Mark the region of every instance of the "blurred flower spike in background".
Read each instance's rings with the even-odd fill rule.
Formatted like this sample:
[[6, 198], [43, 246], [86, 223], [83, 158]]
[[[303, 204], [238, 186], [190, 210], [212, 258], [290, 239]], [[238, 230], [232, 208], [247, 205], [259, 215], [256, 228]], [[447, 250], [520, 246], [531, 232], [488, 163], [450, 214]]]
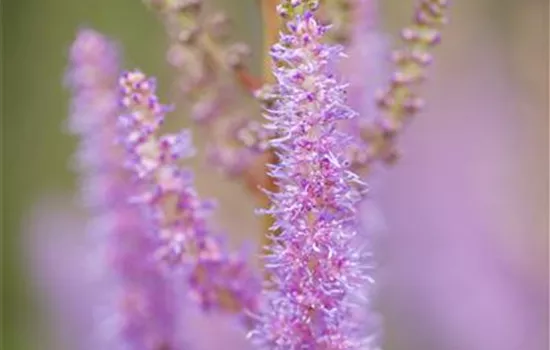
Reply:
[[[525, 98], [518, 84], [511, 84], [501, 53], [489, 34], [481, 35], [474, 2], [452, 3], [446, 0], [416, 0], [395, 5], [408, 21], [395, 36], [382, 11], [383, 2], [375, 0], [264, 0], [236, 5], [214, 0], [145, 0], [122, 5], [97, 3], [104, 15], [125, 13], [116, 27], [132, 32], [150, 31], [136, 41], [102, 31], [92, 20], [72, 25], [63, 86], [69, 94], [69, 113], [55, 137], [72, 137], [78, 146], [66, 146], [56, 166], [75, 174], [75, 197], [56, 190], [33, 198], [23, 217], [22, 255], [42, 310], [26, 331], [19, 330], [16, 319], [9, 325], [13, 339], [29, 334], [7, 348], [35, 349], [34, 334], [47, 333], [42, 349], [172, 350], [219, 349], [312, 350], [543, 350], [549, 347], [547, 240], [547, 197], [542, 198], [541, 171], [540, 129], [549, 128], [543, 119], [519, 120]], [[143, 63], [145, 57], [156, 57], [165, 72]], [[519, 145], [529, 139], [534, 150]]]

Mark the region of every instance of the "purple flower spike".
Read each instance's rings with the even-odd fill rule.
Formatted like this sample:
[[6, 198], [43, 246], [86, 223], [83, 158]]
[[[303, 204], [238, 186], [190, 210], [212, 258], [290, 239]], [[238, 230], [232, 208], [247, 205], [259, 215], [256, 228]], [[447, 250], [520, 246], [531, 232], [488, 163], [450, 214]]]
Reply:
[[92, 217], [87, 228], [91, 236], [102, 240], [105, 255], [97, 260], [105, 259], [107, 271], [101, 272], [113, 282], [109, 301], [101, 309], [105, 310], [100, 323], [109, 325], [108, 329], [98, 329], [104, 337], [104, 348], [117, 349], [152, 350], [168, 349], [173, 350], [182, 349], [176, 337], [176, 320], [177, 304], [170, 280], [162, 273], [153, 257], [157, 244], [156, 239], [146, 231], [147, 225], [137, 207], [128, 203], [128, 198], [138, 190], [131, 181], [131, 173], [124, 168], [124, 149], [117, 144], [117, 117], [119, 113], [117, 78], [119, 69], [117, 49], [104, 36], [90, 29], [83, 29], [78, 34], [70, 52], [71, 61], [68, 76], [68, 84], [74, 93], [70, 129], [81, 137], [81, 148], [77, 158], [81, 169], [84, 200]]
[[357, 226], [355, 208], [365, 190], [365, 184], [349, 169], [350, 165], [344, 156], [352, 138], [339, 131], [337, 126], [340, 121], [353, 119], [357, 114], [346, 105], [345, 85], [338, 82], [331, 70], [337, 58], [342, 56], [341, 48], [322, 44], [323, 37], [328, 28], [317, 22], [311, 10], [317, 7], [317, 1], [286, 1], [278, 7], [283, 18], [290, 18], [286, 32], [281, 34], [281, 39], [271, 50], [280, 98], [273, 109], [267, 112], [268, 129], [277, 131], [278, 137], [270, 141], [279, 158], [279, 163], [271, 166], [270, 174], [276, 181], [279, 192], [269, 194], [273, 206], [263, 212], [273, 216], [275, 220], [272, 230], [278, 232], [265, 263], [273, 285], [260, 315], [261, 321], [250, 336], [268, 349], [371, 349], [369, 342], [360, 332], [353, 316], [358, 307], [354, 302], [368, 277], [362, 254], [354, 242]]
[[121, 142], [126, 145], [128, 158], [128, 167], [134, 174], [141, 190], [132, 200], [141, 204], [152, 225], [152, 229], [161, 241], [157, 256], [175, 267], [183, 266], [185, 271], [191, 297], [205, 310], [215, 310], [244, 315], [243, 311], [256, 312], [260, 288], [259, 279], [245, 262], [244, 254], [232, 254], [219, 236], [213, 235], [209, 223], [211, 213], [215, 206], [214, 201], [201, 199], [194, 186], [192, 172], [180, 168], [178, 160], [194, 155], [190, 132], [183, 130], [179, 134], [159, 136], [157, 132], [169, 107], [159, 104], [156, 94], [154, 81], [138, 71], [123, 73], [119, 81], [120, 88], [123, 94], [121, 100], [127, 112], [119, 118], [121, 129]]
[[204, 245], [203, 239], [208, 231], [207, 222], [212, 207], [199, 198], [193, 185], [191, 175], [179, 168], [178, 160], [191, 156], [194, 152], [191, 139], [191, 134], [187, 131], [183, 131], [176, 135], [157, 136], [157, 132], [169, 107], [159, 104], [154, 81], [138, 71], [122, 73], [119, 83], [123, 95], [121, 101], [127, 113], [120, 117], [122, 129], [121, 131], [122, 141], [126, 146], [130, 157], [128, 166], [137, 177], [137, 181], [142, 184], [143, 190], [134, 199], [146, 205], [147, 212], [152, 213], [154, 230], [158, 230], [160, 238], [164, 241], [162, 251], [163, 257], [173, 262], [186, 259], [189, 252], [197, 249], [196, 245]]

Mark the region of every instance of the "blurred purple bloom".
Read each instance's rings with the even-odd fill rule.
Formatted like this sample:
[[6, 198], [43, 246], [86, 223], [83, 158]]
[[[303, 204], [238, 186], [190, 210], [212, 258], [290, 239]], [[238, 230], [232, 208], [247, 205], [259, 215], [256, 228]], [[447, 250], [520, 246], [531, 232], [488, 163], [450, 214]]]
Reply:
[[378, 112], [375, 99], [376, 90], [385, 83], [390, 72], [390, 67], [388, 63], [389, 49], [389, 39], [379, 27], [379, 9], [378, 0], [353, 0], [352, 25], [349, 43], [346, 47], [346, 54], [349, 58], [345, 60], [341, 60], [338, 67], [346, 81], [349, 82], [348, 94], [349, 104], [358, 113], [358, 117], [348, 123], [351, 127], [346, 131], [358, 134], [360, 129], [356, 126], [367, 123], [372, 123]]
[[[392, 348], [407, 350], [548, 350], [548, 301], [547, 238], [537, 245], [537, 240], [547, 235], [547, 216], [525, 191], [539, 175], [528, 172], [524, 156], [533, 156], [532, 149], [518, 150], [532, 135], [524, 134], [526, 119], [517, 112], [517, 87], [510, 83], [500, 52], [485, 44], [488, 37], [475, 38], [475, 46], [459, 45], [441, 61], [436, 84], [443, 86], [452, 81], [452, 85], [445, 89], [437, 88], [429, 91], [431, 103], [425, 113], [414, 123], [414, 131], [403, 139], [407, 155], [397, 167], [388, 173], [376, 196], [387, 217], [389, 232], [384, 247], [387, 254], [382, 281], [382, 298], [389, 326], [394, 331]], [[455, 34], [470, 36], [476, 34], [477, 26], [469, 30], [457, 24]], [[456, 69], [456, 65], [470, 68], [467, 75]]]
[[182, 349], [176, 337], [176, 302], [170, 279], [161, 272], [153, 256], [157, 246], [156, 238], [147, 231], [149, 227], [137, 207], [129, 203], [128, 199], [137, 191], [129, 173], [123, 166], [123, 150], [116, 142], [118, 107], [118, 54], [113, 44], [100, 34], [90, 29], [81, 29], [71, 48], [70, 55], [71, 62], [68, 74], [68, 83], [73, 93], [73, 105], [71, 119], [71, 130], [82, 138], [78, 161], [82, 174], [84, 190], [84, 200], [92, 217], [87, 228], [90, 235], [103, 242], [103, 255], [107, 269], [111, 270], [114, 284], [113, 295], [103, 317], [108, 339], [109, 348], [139, 350]]
[[97, 245], [89, 236], [79, 234], [86, 222], [77, 210], [78, 206], [69, 206], [69, 201], [46, 197], [34, 205], [25, 221], [25, 240], [23, 244], [27, 254], [30, 272], [33, 277], [32, 281], [38, 292], [36, 295], [40, 297], [42, 304], [47, 306], [45, 313], [49, 328], [53, 333], [52, 344], [42, 338], [40, 345], [43, 349], [68, 350], [74, 349], [83, 350], [95, 350], [102, 344], [96, 332], [94, 332], [96, 307], [109, 286], [102, 284], [94, 270], [103, 265], [101, 259], [97, 259], [96, 251]]

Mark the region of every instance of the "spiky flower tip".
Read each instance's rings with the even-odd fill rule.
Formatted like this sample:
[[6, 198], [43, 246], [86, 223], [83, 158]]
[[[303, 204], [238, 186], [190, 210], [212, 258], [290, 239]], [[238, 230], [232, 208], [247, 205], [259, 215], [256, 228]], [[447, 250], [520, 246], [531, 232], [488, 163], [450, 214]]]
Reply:
[[345, 87], [331, 72], [335, 60], [344, 54], [340, 47], [323, 44], [323, 37], [329, 28], [319, 24], [311, 12], [319, 5], [316, 1], [291, 0], [278, 7], [281, 17], [289, 19], [286, 32], [281, 33], [279, 42], [272, 47], [271, 54], [280, 97], [272, 110], [267, 112], [268, 128], [276, 130], [279, 137], [270, 141], [278, 156], [279, 163], [271, 166], [270, 175], [275, 179], [279, 192], [269, 194], [273, 206], [262, 212], [274, 216], [275, 222], [271, 229], [280, 233], [275, 237], [265, 264], [273, 284], [269, 290], [266, 303], [260, 311], [258, 326], [250, 334], [250, 338], [271, 349], [352, 349], [365, 348], [366, 337], [361, 334], [353, 316], [359, 306], [353, 302], [368, 277], [362, 262], [362, 252], [353, 244], [357, 226], [355, 208], [365, 190], [365, 186], [356, 175], [349, 170], [350, 165], [345, 158], [345, 149], [352, 139], [338, 130], [337, 123], [356, 117], [356, 113], [346, 106]]
[[178, 160], [191, 156], [194, 152], [189, 131], [183, 131], [178, 134], [158, 136], [158, 129], [170, 108], [159, 103], [156, 93], [155, 82], [139, 71], [122, 73], [119, 83], [122, 93], [122, 103], [127, 112], [120, 116], [119, 122], [123, 132], [122, 142], [126, 145], [128, 157], [128, 167], [133, 173], [141, 191], [133, 200], [143, 205], [144, 212], [149, 216], [152, 231], [156, 233], [162, 242], [158, 251], [160, 258], [176, 267], [183, 267], [187, 274], [190, 293], [205, 310], [220, 310], [232, 313], [256, 310], [260, 286], [259, 279], [247, 264], [243, 254], [230, 253], [220, 236], [214, 235], [209, 224], [210, 215], [215, 206], [214, 202], [202, 200], [195, 189], [191, 172], [180, 168]]
[[83, 190], [83, 199], [90, 212], [91, 219], [87, 229], [92, 236], [100, 241], [102, 249], [98, 254], [98, 260], [106, 259], [106, 271], [101, 272], [102, 277], [108, 276], [112, 283], [113, 296], [100, 308], [107, 311], [100, 323], [112, 320], [116, 326], [109, 330], [109, 334], [104, 333], [100, 326], [97, 330], [106, 347], [114, 349], [180, 349], [176, 341], [175, 322], [175, 298], [169, 279], [165, 277], [152, 257], [156, 248], [155, 238], [149, 235], [137, 209], [126, 200], [137, 190], [130, 181], [130, 174], [123, 166], [124, 150], [115, 143], [117, 132], [116, 124], [119, 110], [117, 80], [119, 72], [118, 55], [115, 45], [98, 32], [90, 29], [81, 29], [70, 50], [70, 64], [67, 80], [73, 94], [73, 102], [70, 129], [81, 137], [80, 151], [77, 155]]

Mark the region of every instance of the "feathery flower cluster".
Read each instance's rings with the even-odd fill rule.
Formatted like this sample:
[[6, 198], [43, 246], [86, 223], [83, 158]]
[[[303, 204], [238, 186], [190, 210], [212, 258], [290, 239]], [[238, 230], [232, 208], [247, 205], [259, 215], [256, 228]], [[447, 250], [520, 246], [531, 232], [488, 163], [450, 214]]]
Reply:
[[188, 273], [190, 293], [204, 309], [219, 309], [232, 313], [255, 310], [259, 291], [259, 282], [241, 254], [230, 254], [221, 238], [212, 234], [208, 221], [213, 205], [212, 201], [205, 201], [200, 199], [194, 187], [191, 171], [181, 170], [177, 161], [194, 154], [189, 131], [183, 131], [178, 134], [157, 137], [158, 128], [163, 122], [165, 114], [170, 108], [159, 103], [155, 93], [156, 89], [154, 80], [148, 78], [138, 70], [122, 74], [119, 83], [122, 93], [122, 103], [126, 110], [119, 120], [125, 136], [123, 140], [129, 155], [128, 167], [132, 170], [141, 186], [141, 193], [133, 200], [143, 204], [146, 211], [151, 213], [152, 231], [157, 233], [163, 242], [158, 254], [166, 261], [177, 266], [183, 266]]
[[[395, 144], [395, 140], [407, 121], [420, 111], [424, 103], [414, 92], [414, 88], [424, 80], [426, 67], [432, 63], [432, 56], [428, 51], [440, 42], [440, 27], [447, 22], [445, 12], [448, 6], [448, 0], [422, 0], [415, 11], [412, 25], [402, 31], [402, 38], [408, 46], [393, 53], [392, 59], [396, 67], [388, 88], [375, 92], [372, 104], [369, 96], [363, 96], [358, 100], [357, 94], [368, 94], [376, 77], [370, 76], [370, 80], [360, 76], [354, 71], [354, 75], [345, 74], [353, 82], [350, 93], [350, 100], [354, 107], [360, 107], [361, 118], [351, 122], [340, 123], [346, 131], [354, 136], [346, 151], [347, 155], [354, 168], [366, 175], [370, 173], [373, 164], [381, 161], [387, 164], [392, 164], [399, 158], [399, 152]], [[331, 26], [330, 32], [335, 35], [325, 38], [329, 42], [345, 43], [349, 49], [374, 50], [378, 47], [366, 47], [366, 42], [373, 44], [371, 27], [375, 25], [377, 0], [326, 0], [326, 7], [322, 7], [322, 15]], [[244, 144], [255, 149], [264, 150], [269, 148], [269, 139], [277, 137], [277, 130], [260, 131], [256, 123], [249, 123], [246, 130], [239, 133], [246, 136]], [[255, 93], [257, 98], [269, 108], [279, 97], [277, 86], [265, 85]], [[350, 30], [343, 26], [334, 34], [333, 22], [347, 22], [349, 16], [354, 27]], [[364, 71], [366, 66], [374, 64], [377, 75], [384, 69], [382, 62], [360, 62]], [[372, 53], [363, 58], [367, 61], [375, 59], [381, 53]], [[354, 58], [358, 59], [361, 54], [354, 51]], [[376, 105], [377, 111], [370, 105]], [[379, 41], [375, 46], [381, 46]], [[375, 111], [378, 115], [371, 115]]]
[[318, 7], [318, 1], [285, 1], [278, 9], [283, 18], [289, 18], [286, 33], [281, 33], [280, 40], [271, 50], [279, 98], [274, 108], [268, 112], [268, 128], [278, 130], [279, 137], [270, 141], [279, 159], [279, 163], [271, 166], [270, 175], [275, 178], [279, 192], [269, 194], [273, 206], [263, 212], [275, 217], [274, 231], [280, 231], [266, 261], [266, 268], [272, 276], [273, 289], [269, 293], [267, 305], [262, 309], [261, 320], [251, 337], [273, 349], [357, 349], [365, 343], [353, 320], [354, 298], [368, 277], [361, 263], [361, 253], [352, 243], [356, 233], [355, 207], [366, 187], [356, 175], [349, 170], [350, 165], [345, 158], [345, 148], [352, 140], [337, 129], [338, 122], [354, 118], [357, 114], [346, 106], [345, 95], [346, 86], [340, 83], [331, 71], [333, 64], [342, 54], [342, 48], [321, 43], [328, 27], [319, 24], [312, 12]]
[[82, 175], [83, 196], [92, 216], [88, 231], [103, 242], [108, 266], [112, 271], [116, 297], [108, 307], [109, 317], [115, 322], [117, 331], [114, 337], [104, 340], [113, 349], [151, 350], [156, 349], [177, 349], [175, 326], [177, 305], [172, 288], [172, 281], [163, 274], [153, 257], [157, 240], [145, 230], [145, 222], [141, 220], [139, 210], [127, 202], [128, 198], [134, 194], [136, 189], [130, 181], [130, 173], [123, 167], [124, 150], [115, 143], [117, 130], [116, 126], [119, 109], [118, 100], [117, 78], [119, 73], [117, 49], [104, 36], [90, 29], [81, 29], [70, 51], [71, 66], [68, 75], [68, 84], [74, 93], [70, 129], [82, 138], [78, 162]]

